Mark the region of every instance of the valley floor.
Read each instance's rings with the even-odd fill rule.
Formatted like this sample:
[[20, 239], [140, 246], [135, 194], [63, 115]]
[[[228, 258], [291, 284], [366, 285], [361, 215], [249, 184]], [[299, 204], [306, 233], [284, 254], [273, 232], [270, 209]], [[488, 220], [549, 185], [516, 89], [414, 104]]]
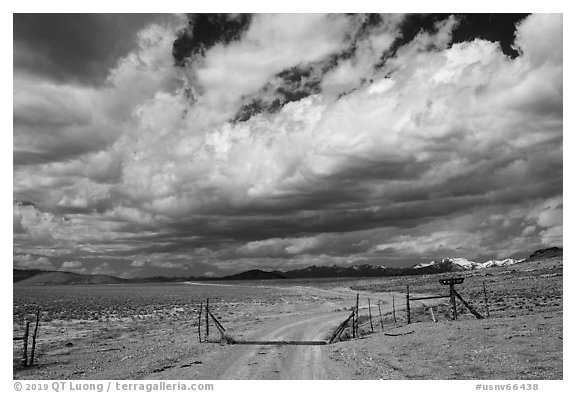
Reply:
[[[402, 290], [408, 282], [413, 293], [436, 294], [445, 290], [438, 282], [439, 276], [362, 279], [291, 283], [228, 283], [224, 286], [187, 285], [146, 287], [146, 293], [164, 299], [164, 310], [156, 309], [146, 315], [150, 300], [143, 299], [139, 288], [108, 287], [107, 291], [125, 291], [125, 297], [132, 308], [108, 304], [100, 297], [102, 310], [108, 310], [108, 317], [88, 318], [76, 310], [76, 319], [49, 319], [41, 324], [36, 366], [24, 370], [18, 363], [18, 344], [14, 346], [14, 379], [21, 379], [412, 379], [563, 379], [562, 261], [553, 260], [469, 274], [459, 290], [470, 303], [483, 313], [481, 292], [482, 282], [489, 282], [491, 318], [478, 320], [460, 306], [458, 321], [449, 320], [445, 299], [422, 302], [413, 306], [412, 325], [405, 324]], [[325, 340], [342, 320], [346, 318], [355, 302], [356, 293], [360, 293], [362, 338], [322, 346], [228, 345], [198, 342], [197, 303], [204, 296], [211, 296], [211, 308], [233, 338], [267, 340]], [[20, 288], [18, 294], [24, 299], [48, 302], [46, 293], [57, 291], [53, 288]], [[67, 304], [63, 292], [58, 292], [51, 313], [61, 315], [72, 306], [57, 311], [55, 304]], [[368, 320], [367, 298], [371, 298], [374, 333]], [[23, 301], [18, 302], [15, 290], [15, 301], [19, 314], [26, 306]], [[176, 305], [183, 297], [195, 295], [195, 300]], [[392, 299], [394, 295], [397, 323], [392, 320]], [[429, 307], [434, 309], [438, 323], [431, 322]], [[215, 342], [219, 335], [212, 326], [211, 337]], [[134, 306], [136, 299], [143, 302], [142, 311]], [[378, 301], [383, 318], [380, 323]], [[15, 334], [22, 326], [15, 325]]]

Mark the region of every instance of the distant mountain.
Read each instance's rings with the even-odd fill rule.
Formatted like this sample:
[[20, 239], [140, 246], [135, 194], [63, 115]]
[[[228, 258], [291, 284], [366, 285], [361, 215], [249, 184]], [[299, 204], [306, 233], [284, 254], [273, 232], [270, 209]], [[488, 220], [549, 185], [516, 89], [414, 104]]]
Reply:
[[13, 269], [13, 282], [19, 285], [59, 285], [82, 284], [118, 284], [130, 282], [130, 280], [104, 275], [88, 275], [69, 272], [33, 270], [25, 270]]
[[289, 278], [311, 278], [334, 277], [371, 277], [426, 274], [430, 274], [463, 271], [487, 268], [499, 266], [508, 266], [525, 260], [506, 259], [502, 260], [492, 260], [482, 263], [470, 261], [464, 258], [444, 258], [441, 260], [422, 263], [406, 268], [394, 268], [377, 265], [372, 265], [364, 264], [345, 267], [336, 265], [326, 266], [318, 266], [314, 265], [306, 268], [284, 272], [282, 274]]
[[311, 278], [334, 277], [374, 277], [391, 276], [408, 275], [429, 274], [468, 270], [474, 263], [460, 258], [445, 258], [438, 262], [435, 261], [419, 264], [412, 267], [400, 268], [394, 268], [377, 265], [371, 265], [365, 264], [349, 266], [345, 267], [336, 265], [326, 266], [316, 266], [316, 265], [301, 269], [288, 271], [283, 274], [289, 278]]
[[268, 272], [257, 269], [251, 270], [221, 278], [221, 279], [226, 280], [253, 280], [276, 279], [286, 279], [287, 277], [281, 273], [273, 271], [274, 272]]
[[421, 271], [434, 272], [441, 272], [460, 271], [473, 270], [499, 266], [509, 266], [524, 261], [524, 259], [520, 260], [512, 259], [510, 258], [502, 260], [491, 260], [481, 263], [470, 261], [464, 258], [444, 258], [440, 261], [434, 261], [418, 264], [412, 267], [412, 269], [417, 269]]
[[315, 265], [304, 268], [284, 272], [278, 271], [269, 272], [255, 269], [224, 277], [165, 277], [161, 276], [140, 278], [135, 278], [130, 280], [104, 275], [85, 275], [68, 272], [36, 270], [27, 270], [13, 269], [13, 282], [22, 285], [40, 285], [91, 284], [140, 283], [230, 280], [252, 280], [306, 278], [355, 277], [373, 277], [428, 274], [475, 270], [503, 266], [508, 266], [527, 261], [557, 257], [562, 257], [564, 249], [555, 247], [535, 251], [527, 260], [508, 259], [500, 260], [491, 260], [481, 263], [468, 260], [464, 258], [444, 258], [438, 261], [420, 263], [411, 267], [401, 268], [395, 268], [378, 265], [371, 265], [365, 264], [349, 266], [332, 265], [328, 266], [319, 266]]
[[289, 278], [311, 278], [334, 277], [361, 277], [394, 275], [403, 269], [384, 267], [386, 266], [362, 264], [362, 265], [347, 266], [347, 267], [337, 265], [325, 266], [320, 266], [314, 265], [301, 269], [293, 270], [282, 273], [284, 275]]

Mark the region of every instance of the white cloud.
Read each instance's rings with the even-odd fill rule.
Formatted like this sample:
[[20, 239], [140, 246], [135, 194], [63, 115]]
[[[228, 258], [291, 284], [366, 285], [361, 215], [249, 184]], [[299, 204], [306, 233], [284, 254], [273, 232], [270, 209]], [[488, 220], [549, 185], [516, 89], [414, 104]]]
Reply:
[[79, 261], [75, 260], [71, 261], [64, 261], [58, 270], [71, 272], [81, 274], [89, 274], [91, 273], [89, 269], [83, 265], [83, 263]]
[[14, 255], [13, 259], [14, 263], [14, 267], [19, 268], [31, 269], [52, 270], [54, 269], [54, 267], [47, 257], [41, 257], [29, 254], [21, 254], [19, 255]]
[[[20, 248], [48, 242], [92, 253], [134, 252], [132, 266], [181, 268], [190, 263], [179, 253], [192, 254], [196, 243], [210, 261], [229, 258], [273, 265], [273, 258], [326, 262], [338, 251], [353, 258], [374, 258], [386, 250], [412, 255], [441, 251], [438, 245], [479, 255], [489, 254], [491, 242], [499, 253], [519, 251], [530, 242], [507, 240], [504, 233], [544, 242], [562, 241], [561, 200], [554, 206], [536, 206], [563, 191], [557, 187], [562, 165], [562, 16], [533, 15], [518, 26], [517, 43], [522, 55], [512, 60], [503, 54], [498, 44], [479, 39], [449, 46], [455, 17], [438, 24], [436, 33], [422, 33], [404, 47], [378, 71], [373, 66], [398, 34], [399, 15], [359, 39], [354, 57], [340, 62], [321, 80], [322, 91], [284, 106], [276, 113], [261, 113], [242, 123], [229, 123], [247, 96], [258, 98], [263, 87], [285, 69], [322, 61], [348, 47], [357, 24], [342, 15], [257, 15], [240, 40], [216, 45], [184, 70], [174, 67], [170, 53], [176, 26], [152, 26], [140, 34], [139, 47], [119, 62], [111, 72], [107, 85], [98, 89], [35, 82], [17, 75], [15, 81], [15, 115], [23, 119], [21, 128], [15, 127], [15, 150], [44, 151], [46, 164], [14, 169], [14, 192], [41, 196], [44, 210], [69, 212], [73, 219], [65, 226], [55, 214], [14, 207], [14, 234]], [[139, 255], [137, 238], [145, 231], [156, 247], [176, 248], [173, 253]], [[487, 224], [488, 216], [499, 217], [480, 231], [463, 218], [464, 212]], [[49, 119], [51, 138], [37, 138], [42, 120]], [[182, 91], [193, 85], [196, 95], [194, 104]], [[385, 244], [375, 239], [380, 230], [389, 237]], [[97, 271], [114, 272], [112, 265], [102, 264]], [[66, 162], [48, 163], [60, 154], [67, 158]], [[356, 89], [337, 99], [336, 93], [348, 88]], [[263, 236], [265, 225], [278, 232]], [[250, 232], [253, 228], [255, 238], [237, 240]], [[449, 224], [466, 226], [462, 230], [450, 229]], [[513, 217], [509, 204], [519, 207]], [[351, 246], [366, 240], [360, 248]]]
[[91, 274], [114, 275], [118, 274], [117, 270], [112, 267], [108, 262], [105, 262], [101, 264], [92, 269]]
[[196, 72], [198, 88], [202, 93], [200, 103], [207, 105], [208, 114], [222, 113], [219, 117], [224, 119], [233, 115], [242, 96], [257, 92], [270, 78], [284, 69], [320, 60], [328, 55], [344, 48], [343, 41], [352, 26], [348, 18], [341, 15], [301, 14], [275, 14], [269, 15], [262, 14], [254, 16], [252, 23], [242, 39], [226, 45], [220, 44], [207, 51], [206, 58], [202, 60]]
[[65, 261], [61, 266], [62, 269], [78, 268], [82, 266], [82, 263], [78, 261]]
[[516, 45], [522, 55], [538, 67], [544, 63], [562, 64], [563, 60], [563, 14], [534, 14], [529, 16], [518, 25], [516, 35]]
[[53, 235], [57, 228], [65, 225], [56, 217], [50, 213], [41, 212], [33, 206], [23, 206], [15, 205], [13, 208], [13, 217], [14, 233], [25, 233], [33, 240], [42, 243], [50, 241], [54, 239]]

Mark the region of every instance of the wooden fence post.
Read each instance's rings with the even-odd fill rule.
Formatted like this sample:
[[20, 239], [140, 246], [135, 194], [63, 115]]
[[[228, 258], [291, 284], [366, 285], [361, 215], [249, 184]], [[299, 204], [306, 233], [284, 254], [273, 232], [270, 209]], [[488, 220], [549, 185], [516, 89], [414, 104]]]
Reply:
[[40, 309], [38, 309], [36, 315], [36, 320], [34, 332], [32, 338], [32, 346], [30, 358], [30, 366], [34, 366], [34, 360], [35, 352], [36, 340], [40, 319]]
[[359, 338], [359, 295], [357, 292], [356, 303], [356, 312], [355, 316], [356, 334]]
[[22, 357], [24, 367], [28, 367], [28, 343], [29, 331], [30, 323], [31, 322], [27, 321], [25, 330], [23, 348], [23, 359]]
[[468, 308], [471, 313], [478, 319], [484, 319], [484, 317], [475, 310], [471, 305], [466, 302], [458, 292], [454, 289], [453, 288], [454, 295], [460, 299], [466, 308]]
[[229, 344], [232, 343], [231, 340], [229, 340], [225, 333], [225, 329], [222, 325], [212, 313], [210, 312], [209, 314], [212, 319], [214, 322], [216, 327], [220, 334], [221, 338], [221, 342], [223, 341]]
[[454, 284], [451, 283], [449, 286], [450, 286], [450, 301], [452, 309], [452, 318], [453, 320], [457, 320], [457, 311], [456, 304], [455, 293]]
[[394, 325], [395, 324], [397, 323], [395, 309], [395, 297], [393, 292], [392, 297], [393, 314]]
[[371, 309], [370, 299], [368, 298], [369, 311], [369, 315], [371, 330], [372, 334], [374, 331], [373, 324], [372, 320]]
[[490, 316], [489, 311], [488, 300], [486, 288], [485, 281], [483, 281], [483, 287], [484, 297], [485, 309], [487, 319]]
[[346, 327], [351, 318], [352, 320], [354, 316], [354, 310], [347, 319], [339, 325], [328, 342], [330, 344], [337, 338], [339, 339], [342, 333]]
[[207, 298], [206, 307], [206, 322], [205, 324], [206, 328], [205, 337], [205, 341], [208, 342], [209, 336], [209, 298]]
[[202, 301], [200, 304], [198, 316], [198, 327], [197, 332], [198, 330], [198, 335], [199, 343], [203, 342], [202, 341], [201, 332], [201, 322], [203, 306], [203, 305]]
[[407, 320], [407, 324], [409, 324], [411, 323], [410, 316], [410, 306], [409, 289], [409, 285], [406, 286], [407, 291], [406, 296], [406, 310]]
[[429, 307], [429, 309], [433, 322], [436, 323], [437, 321], [434, 314], [433, 309], [432, 307]]
[[382, 331], [384, 331], [383, 320], [381, 312], [380, 301], [379, 299], [378, 302], [378, 306], [380, 321]]

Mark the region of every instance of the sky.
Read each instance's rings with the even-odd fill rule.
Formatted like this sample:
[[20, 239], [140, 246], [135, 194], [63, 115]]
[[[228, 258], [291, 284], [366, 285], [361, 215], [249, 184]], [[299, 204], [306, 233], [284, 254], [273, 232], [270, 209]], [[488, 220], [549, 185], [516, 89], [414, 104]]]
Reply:
[[563, 27], [561, 14], [506, 15], [296, 14], [157, 15], [151, 14], [15, 15], [13, 19], [13, 267], [131, 276], [218, 276], [255, 268], [283, 271], [313, 265], [377, 264], [387, 266], [407, 266], [445, 257], [461, 257], [480, 262], [511, 257], [522, 259], [538, 248], [563, 245]]

